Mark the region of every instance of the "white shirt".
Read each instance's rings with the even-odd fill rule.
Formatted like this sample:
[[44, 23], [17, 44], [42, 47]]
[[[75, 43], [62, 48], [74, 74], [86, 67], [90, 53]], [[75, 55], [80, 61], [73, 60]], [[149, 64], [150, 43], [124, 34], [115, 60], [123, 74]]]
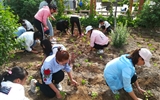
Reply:
[[31, 45], [32, 46], [34, 42], [34, 32], [30, 31], [28, 32], [26, 32], [22, 34], [22, 35], [18, 37], [18, 41], [21, 41], [23, 46], [24, 46], [26, 50], [30, 52], [31, 51], [32, 51]]
[[25, 93], [24, 88], [21, 84], [15, 83], [8, 81], [4, 82], [1, 83], [2, 87], [10, 88], [9, 92], [5, 94], [5, 93], [0, 92], [0, 100], [29, 100], [26, 96], [25, 98]]
[[58, 50], [58, 47], [61, 47], [61, 50], [66, 50], [65, 46], [61, 44], [55, 44], [52, 46], [52, 50], [53, 54], [56, 54]]
[[99, 24], [99, 28], [101, 28], [101, 26], [105, 26], [105, 28], [107, 28], [111, 25], [110, 24], [108, 21], [104, 21], [104, 24], [103, 25]]
[[27, 20], [26, 19], [22, 20], [24, 21], [27, 27], [27, 30], [32, 30], [30, 29], [34, 30], [34, 29], [33, 25]]

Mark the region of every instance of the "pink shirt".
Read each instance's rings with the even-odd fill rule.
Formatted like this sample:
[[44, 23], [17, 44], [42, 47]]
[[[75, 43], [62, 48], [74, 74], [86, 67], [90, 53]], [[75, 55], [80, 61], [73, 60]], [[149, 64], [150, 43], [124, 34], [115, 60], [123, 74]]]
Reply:
[[48, 6], [45, 6], [39, 10], [34, 17], [35, 17], [35, 19], [39, 20], [41, 22], [46, 26], [47, 25], [47, 21], [46, 23], [48, 17], [51, 16], [50, 10]]
[[105, 36], [105, 34], [98, 30], [93, 30], [91, 34], [90, 41], [90, 46], [93, 47], [94, 47], [94, 43], [101, 45], [105, 45], [108, 44], [109, 40], [109, 38]]

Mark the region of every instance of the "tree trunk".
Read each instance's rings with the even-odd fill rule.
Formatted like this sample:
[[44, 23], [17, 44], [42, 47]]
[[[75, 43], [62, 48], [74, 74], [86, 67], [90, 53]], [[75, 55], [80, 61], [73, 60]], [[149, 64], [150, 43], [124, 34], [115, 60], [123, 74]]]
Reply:
[[133, 0], [130, 0], [129, 7], [129, 11], [131, 15], [132, 12]]
[[91, 16], [95, 15], [96, 11], [95, 12], [96, 6], [96, 0], [90, 0], [90, 14]]
[[138, 12], [139, 14], [142, 9], [144, 2], [144, 0], [139, 0], [139, 8]]
[[117, 10], [117, 6], [118, 0], [116, 0], [115, 9], [115, 13], [114, 24], [114, 28], [116, 28], [117, 22], [116, 22]]

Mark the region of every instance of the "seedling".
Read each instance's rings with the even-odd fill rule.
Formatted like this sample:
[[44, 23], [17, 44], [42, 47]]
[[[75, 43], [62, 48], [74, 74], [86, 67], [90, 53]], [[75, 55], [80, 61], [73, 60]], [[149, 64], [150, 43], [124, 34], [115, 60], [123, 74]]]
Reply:
[[90, 45], [90, 42], [88, 40], [87, 44]]
[[120, 98], [120, 94], [115, 94], [114, 97], [116, 100], [119, 100]]
[[98, 97], [98, 93], [96, 92], [92, 92], [91, 95], [92, 99], [94, 99]]
[[83, 86], [84, 85], [88, 82], [87, 81], [83, 79], [81, 82]]
[[147, 45], [150, 47], [153, 45], [150, 43]]
[[89, 62], [89, 60], [87, 59], [85, 59], [85, 62]]
[[81, 55], [83, 53], [81, 51], [77, 51], [79, 52], [77, 53]]
[[20, 58], [20, 56], [17, 56], [18, 61]]
[[85, 37], [83, 37], [82, 40], [84, 43], [86, 41]]
[[144, 93], [145, 97], [145, 100], [149, 100], [149, 97], [153, 97], [153, 93], [149, 90], [148, 90]]
[[60, 92], [60, 93], [62, 97], [62, 99], [65, 99], [66, 93], [67, 92], [61, 91]]
[[75, 65], [78, 67], [80, 67], [80, 64], [78, 63]]
[[30, 68], [31, 68], [32, 64], [30, 62], [29, 65], [28, 64], [27, 69]]
[[59, 41], [62, 39], [59, 37], [56, 39]]
[[33, 76], [29, 76], [28, 79], [30, 83], [31, 79], [33, 79]]
[[99, 57], [102, 61], [103, 57], [102, 56]]
[[93, 63], [88, 63], [88, 66], [91, 66], [92, 64]]
[[154, 65], [155, 67], [159, 64], [155, 63], [154, 63], [153, 67]]
[[125, 53], [124, 52], [123, 50], [120, 50], [120, 53], [121, 55]]
[[72, 42], [74, 42], [73, 38], [70, 38], [70, 42], [74, 43]]

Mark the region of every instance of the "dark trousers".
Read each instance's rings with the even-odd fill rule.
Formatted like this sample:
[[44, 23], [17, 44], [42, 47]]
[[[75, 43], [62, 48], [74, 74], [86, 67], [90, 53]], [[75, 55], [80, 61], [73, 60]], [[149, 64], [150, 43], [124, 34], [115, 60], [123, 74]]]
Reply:
[[[105, 34], [107, 34], [111, 32], [111, 26], [109, 26], [106, 30]], [[101, 27], [104, 31], [105, 27], [105, 26], [101, 26]]]
[[74, 24], [75, 22], [78, 28], [79, 33], [81, 36], [81, 29], [80, 22], [78, 17], [72, 17], [70, 18], [71, 28], [71, 32], [73, 36]]
[[99, 50], [100, 49], [104, 49], [104, 47], [106, 47], [111, 43], [107, 42], [109, 43], [105, 45], [101, 45], [94, 43], [94, 47], [92, 47]]
[[38, 20], [34, 18], [34, 25], [37, 29], [40, 33], [41, 31], [42, 36], [41, 40], [45, 39], [44, 38], [44, 32], [42, 22], [41, 22]]
[[131, 79], [131, 84], [136, 82], [137, 78], [137, 75], [135, 73]]
[[[41, 85], [38, 81], [36, 85], [37, 86], [41, 87], [40, 88], [40, 89], [44, 95], [50, 98], [52, 98], [56, 96], [56, 94], [50, 87], [50, 86], [45, 84], [43, 80], [42, 73], [41, 75], [42, 83]], [[64, 78], [64, 72], [61, 70], [56, 73], [52, 74], [52, 82], [55, 82], [52, 84], [59, 84]]]

